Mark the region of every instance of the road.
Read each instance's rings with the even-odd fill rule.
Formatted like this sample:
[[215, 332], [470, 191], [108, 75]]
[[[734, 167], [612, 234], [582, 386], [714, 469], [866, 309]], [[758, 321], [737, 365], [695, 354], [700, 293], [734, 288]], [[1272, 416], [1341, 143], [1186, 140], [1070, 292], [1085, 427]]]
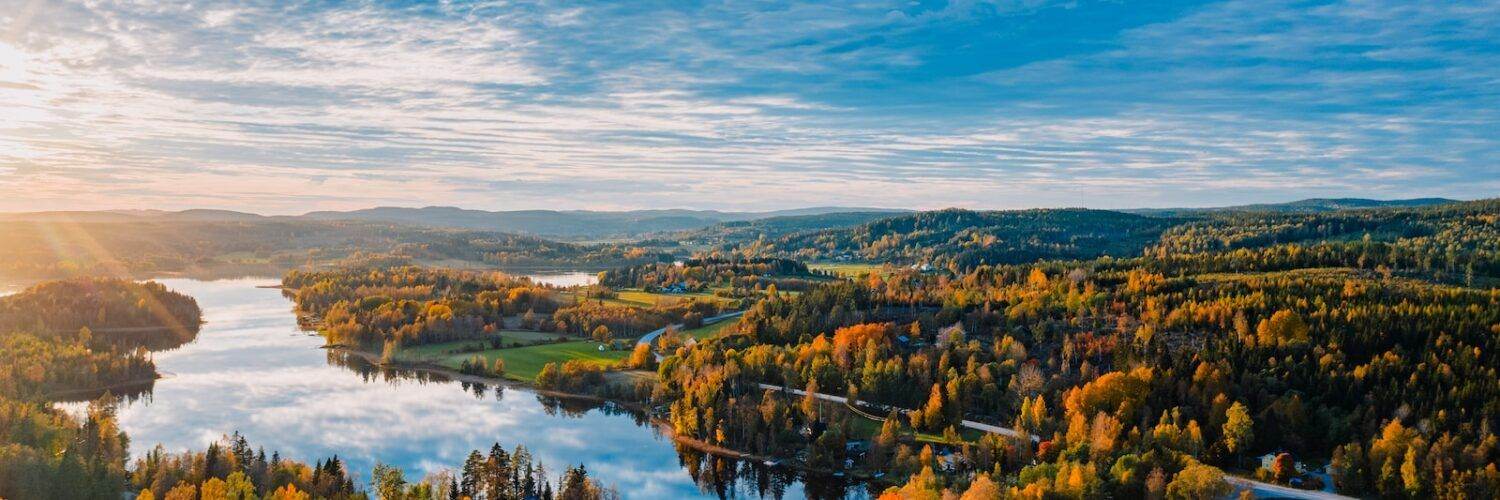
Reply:
[[[680, 324], [677, 324], [655, 330], [644, 335], [638, 340], [638, 344], [650, 344], [669, 328], [677, 328], [680, 332], [684, 326]], [[737, 317], [743, 314], [746, 311], [737, 311], [706, 318], [702, 321], [704, 325], [712, 324], [727, 319]]]
[[1257, 498], [1284, 498], [1318, 500], [1354, 500], [1354, 498], [1337, 494], [1332, 492], [1322, 491], [1305, 490], [1251, 480], [1246, 478], [1226, 475], [1225, 480], [1235, 488], [1235, 492], [1231, 497], [1239, 491], [1247, 489], [1251, 490]]
[[[990, 433], [998, 434], [1010, 437], [1020, 437], [1020, 433], [1015, 430], [969, 420], [964, 420], [959, 424], [963, 427]], [[806, 391], [761, 383], [759, 387], [766, 390], [772, 390], [785, 391], [795, 395], [801, 396], [806, 395]], [[903, 414], [911, 414], [912, 410], [900, 408], [892, 408], [861, 401], [858, 405], [882, 411], [889, 411], [894, 409]], [[822, 400], [848, 405], [848, 401], [846, 397], [832, 395], [820, 393], [814, 393], [815, 397]], [[1039, 439], [1034, 436], [1030, 438], [1035, 442]]]
[[[1303, 490], [1239, 477], [1226, 475], [1225, 480], [1235, 488], [1235, 495], [1239, 490], [1249, 489], [1259, 498], [1284, 498], [1318, 500], [1355, 500], [1351, 497], [1343, 496], [1332, 492]], [[964, 419], [961, 423], [961, 427], [1012, 437], [1019, 437], [1020, 433], [1011, 429]], [[782, 386], [760, 383], [759, 387], [764, 390], [784, 391], [799, 396], [807, 395], [805, 391]], [[822, 400], [848, 405], [848, 398], [822, 393], [814, 393], [815, 397]], [[883, 411], [890, 411], [892, 408], [865, 402], [857, 402], [858, 405]], [[904, 415], [913, 411], [907, 409], [893, 408]], [[1033, 443], [1040, 439], [1032, 435]], [[1233, 493], [1229, 498], [1235, 498]]]

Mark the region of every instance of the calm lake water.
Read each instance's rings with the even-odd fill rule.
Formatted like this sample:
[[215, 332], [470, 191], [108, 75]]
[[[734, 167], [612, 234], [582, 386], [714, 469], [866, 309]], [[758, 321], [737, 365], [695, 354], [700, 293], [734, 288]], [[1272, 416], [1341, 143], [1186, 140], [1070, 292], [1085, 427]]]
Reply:
[[[413, 481], [428, 472], [459, 467], [469, 451], [499, 442], [508, 449], [522, 443], [547, 466], [552, 480], [569, 464], [583, 463], [602, 483], [615, 485], [626, 498], [803, 497], [868, 496], [859, 486], [847, 489], [831, 478], [805, 484], [793, 474], [682, 451], [634, 414], [572, 402], [564, 403], [512, 387], [501, 390], [392, 374], [357, 363], [348, 363], [320, 348], [322, 339], [299, 330], [287, 299], [278, 290], [258, 287], [277, 284], [273, 278], [216, 281], [160, 280], [170, 288], [197, 298], [207, 320], [196, 341], [181, 348], [154, 354], [158, 369], [166, 374], [148, 395], [120, 405], [120, 425], [130, 434], [132, 453], [138, 456], [160, 443], [171, 451], [198, 449], [228, 433], [239, 431], [254, 445], [308, 462], [338, 454], [364, 482], [376, 461], [402, 466]], [[82, 405], [65, 404], [75, 411]]]
[[580, 285], [591, 285], [597, 282], [598, 272], [566, 271], [564, 272], [556, 272], [525, 274], [522, 274], [536, 282], [562, 287], [566, 287]]

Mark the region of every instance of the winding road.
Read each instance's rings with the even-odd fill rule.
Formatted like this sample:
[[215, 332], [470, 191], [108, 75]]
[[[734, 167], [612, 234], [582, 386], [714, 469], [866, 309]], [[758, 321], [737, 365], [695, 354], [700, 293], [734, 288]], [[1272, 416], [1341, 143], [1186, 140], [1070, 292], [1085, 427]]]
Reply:
[[[638, 340], [638, 344], [651, 344], [655, 339], [661, 335], [669, 328], [674, 328], [681, 330], [684, 325], [680, 324], [675, 324], [652, 331], [644, 335]], [[703, 323], [705, 325], [713, 324], [726, 319], [737, 317], [744, 314], [745, 311], [734, 311], [736, 312], [727, 313], [711, 317], [704, 318]]]
[[[1326, 491], [1303, 490], [1254, 480], [1236, 476], [1226, 475], [1224, 480], [1236, 490], [1227, 498], [1234, 498], [1239, 491], [1248, 489], [1258, 498], [1282, 498], [1316, 500], [1354, 500], [1353, 498]], [[961, 427], [1012, 437], [1019, 437], [1020, 433], [1011, 429], [964, 419], [961, 423]], [[807, 395], [805, 391], [782, 386], [760, 383], [759, 387], [764, 390], [782, 391], [799, 396]], [[821, 393], [814, 393], [814, 397], [822, 400], [849, 405], [848, 398]], [[894, 409], [903, 414], [909, 413], [914, 410], [887, 407], [859, 401], [855, 404], [883, 411], [889, 411]], [[1040, 438], [1032, 436], [1032, 441], [1037, 442]]]
[[[1327, 491], [1303, 490], [1254, 480], [1238, 476], [1226, 475], [1224, 480], [1235, 489], [1229, 498], [1234, 498], [1241, 490], [1249, 490], [1258, 498], [1283, 498], [1313, 500], [1352, 500], [1354, 498]], [[970, 420], [964, 420], [960, 422], [961, 427], [1016, 438], [1022, 434], [1012, 429]], [[655, 330], [644, 335], [638, 340], [638, 344], [651, 344], [669, 328], [682, 329], [683, 325], [679, 324]], [[782, 386], [760, 383], [759, 387], [764, 390], [782, 391], [799, 396], [806, 396], [806, 391]], [[889, 407], [856, 400], [856, 405], [887, 412], [893, 409], [903, 414], [910, 414], [913, 410]], [[737, 311], [703, 319], [703, 324], [706, 325], [741, 316], [746, 311]], [[846, 397], [814, 392], [816, 398], [849, 406], [850, 403]], [[1033, 442], [1039, 442], [1038, 436], [1030, 436]]]

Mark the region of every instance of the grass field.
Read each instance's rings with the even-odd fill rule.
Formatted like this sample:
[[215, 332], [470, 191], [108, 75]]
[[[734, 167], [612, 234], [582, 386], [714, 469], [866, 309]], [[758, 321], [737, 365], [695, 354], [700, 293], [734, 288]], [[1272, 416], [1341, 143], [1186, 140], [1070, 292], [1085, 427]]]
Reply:
[[[485, 350], [490, 350], [488, 340], [466, 340], [434, 344], [430, 344], [404, 348], [397, 354], [397, 360], [405, 362], [440, 362], [457, 354], [468, 354], [466, 353], [454, 353], [468, 346], [479, 346]], [[504, 344], [508, 349], [514, 343], [519, 343], [523, 345], [530, 345], [555, 342], [555, 339], [566, 337], [553, 333], [531, 331], [508, 330], [499, 332], [499, 336], [503, 339]]]
[[437, 363], [450, 368], [457, 369], [461, 362], [477, 355], [483, 357], [488, 365], [493, 365], [495, 358], [505, 359], [506, 377], [517, 380], [532, 381], [546, 363], [553, 362], [560, 364], [570, 360], [580, 360], [607, 367], [627, 358], [631, 352], [608, 350], [600, 352], [597, 343], [590, 341], [574, 341], [570, 342], [543, 344], [526, 347], [488, 350], [472, 353], [453, 354], [442, 359]]
[[638, 307], [649, 307], [665, 301], [698, 300], [716, 302], [728, 302], [732, 300], [707, 293], [693, 293], [673, 294], [646, 292], [647, 291], [629, 289], [617, 291], [617, 298], [606, 302], [611, 302]]
[[883, 275], [890, 273], [884, 264], [870, 263], [812, 263], [807, 266], [812, 270], [832, 272], [838, 275], [852, 278], [868, 273], [875, 273]]
[[694, 329], [684, 330], [679, 333], [701, 340], [712, 338], [720, 332], [738, 322], [740, 318], [730, 318]]
[[[679, 301], [694, 300], [720, 302], [730, 302], [734, 300], [716, 296], [710, 293], [694, 293], [672, 294], [647, 292], [639, 289], [624, 289], [616, 292], [616, 298], [608, 299], [602, 299], [604, 303], [617, 306], [644, 308], [651, 307], [663, 301]], [[574, 299], [574, 295], [565, 292], [558, 295], [566, 301]], [[591, 298], [585, 300], [600, 300]]]

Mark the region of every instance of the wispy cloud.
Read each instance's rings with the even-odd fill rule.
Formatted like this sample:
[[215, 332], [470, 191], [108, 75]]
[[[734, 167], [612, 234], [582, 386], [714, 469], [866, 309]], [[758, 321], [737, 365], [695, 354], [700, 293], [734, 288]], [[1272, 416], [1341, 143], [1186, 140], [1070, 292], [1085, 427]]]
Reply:
[[902, 3], [655, 6], [610, 3], [546, 4], [460, 1], [440, 4], [215, 2], [200, 5], [0, 0], [0, 60], [0, 209], [209, 206], [281, 213], [387, 204], [451, 204], [487, 208], [773, 207], [832, 204], [1001, 207], [1079, 205], [1108, 207], [1221, 203], [1321, 195], [1481, 197], [1500, 192], [1496, 129], [1500, 124], [1499, 8], [1488, 2], [1425, 4], [1371, 0], [1310, 5], [1239, 0], [1165, 9], [1090, 2], [953, 2], [940, 9]]

